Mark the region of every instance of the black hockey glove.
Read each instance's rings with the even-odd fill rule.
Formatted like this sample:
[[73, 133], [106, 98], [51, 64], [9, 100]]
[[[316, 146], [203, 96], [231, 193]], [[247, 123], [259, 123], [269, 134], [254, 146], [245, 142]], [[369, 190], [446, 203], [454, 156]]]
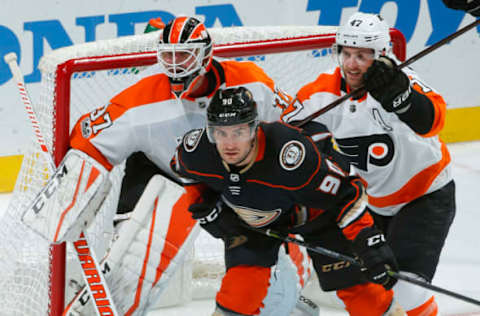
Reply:
[[466, 11], [466, 12], [471, 14], [474, 16], [479, 17], [480, 15], [480, 0], [443, 0], [444, 4], [448, 7], [453, 9]]
[[363, 77], [365, 88], [382, 106], [387, 112], [395, 112], [399, 114], [406, 112], [411, 104], [411, 91], [409, 78], [405, 73], [396, 67], [395, 61], [390, 58], [382, 56], [373, 62], [373, 63], [367, 70]]
[[198, 220], [202, 228], [204, 229], [214, 237], [224, 239], [230, 236], [241, 233], [241, 219], [227, 206], [220, 200], [217, 199], [213, 201], [207, 201], [203, 203], [193, 204], [188, 209], [192, 214], [192, 218]]
[[371, 227], [369, 228], [364, 228], [356, 237], [353, 242], [354, 252], [360, 259], [364, 267], [363, 270], [371, 282], [377, 283], [383, 285], [386, 290], [391, 289], [397, 280], [391, 277], [387, 273], [388, 270], [398, 271], [398, 266], [392, 250], [386, 243], [383, 233], [375, 227]]

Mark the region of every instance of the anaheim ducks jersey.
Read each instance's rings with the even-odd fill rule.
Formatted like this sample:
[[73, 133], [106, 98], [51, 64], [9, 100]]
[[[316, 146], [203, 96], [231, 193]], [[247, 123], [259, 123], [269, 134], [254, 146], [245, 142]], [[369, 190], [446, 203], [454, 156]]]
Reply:
[[239, 86], [243, 86], [250, 90], [258, 104], [259, 114], [263, 120], [271, 121], [280, 119], [281, 110], [277, 105], [287, 102], [289, 97], [276, 88], [272, 79], [265, 74], [262, 69], [251, 62], [226, 61], [218, 62], [213, 60], [212, 68], [206, 75], [209, 82], [210, 93], [206, 97], [192, 98], [187, 96], [179, 98], [172, 92], [168, 77], [159, 70], [157, 74], [149, 75], [134, 84], [111, 99], [110, 103], [80, 118], [73, 130], [70, 141], [72, 147], [85, 152], [103, 164], [106, 168], [110, 169], [121, 162], [134, 152], [141, 151], [162, 170], [168, 174], [173, 175], [169, 166], [170, 160], [183, 135], [189, 130], [204, 127], [206, 123], [206, 106], [218, 88], [229, 88]]
[[[433, 103], [434, 113], [433, 125], [430, 131], [423, 135], [417, 134], [395, 114], [387, 112], [368, 92], [358, 99], [350, 99], [313, 120], [325, 124], [333, 135], [338, 150], [355, 168], [366, 183], [369, 206], [382, 215], [393, 215], [405, 204], [427, 193], [437, 190], [451, 180], [449, 165], [450, 157], [447, 148], [437, 135], [443, 126], [446, 110], [446, 105], [442, 97], [422, 82], [412, 70], [405, 69], [414, 90], [424, 95]], [[283, 114], [283, 120], [290, 122], [302, 119], [326, 106], [348, 92], [349, 88], [342, 77], [341, 71], [338, 67], [322, 74], [314, 81], [302, 87], [298, 92], [295, 100]]]
[[[225, 203], [232, 209], [248, 224], [253, 227], [270, 227], [283, 228], [300, 225], [310, 221], [312, 216], [323, 216], [325, 225], [338, 225], [349, 239], [353, 239], [358, 231], [374, 222], [357, 221], [365, 215], [370, 216], [365, 210], [366, 203], [362, 201], [363, 187], [358, 177], [352, 177], [333, 160], [320, 153], [312, 139], [301, 134], [298, 129], [280, 122], [261, 123], [258, 130], [256, 159], [241, 169], [226, 164], [219, 155], [214, 144], [210, 143], [204, 129], [193, 130], [186, 134], [172, 161], [172, 169], [183, 178], [185, 183], [200, 183], [206, 185], [215, 192], [220, 194]], [[313, 208], [313, 211], [304, 212], [306, 208]], [[358, 229], [351, 229], [357, 224], [361, 225]]]

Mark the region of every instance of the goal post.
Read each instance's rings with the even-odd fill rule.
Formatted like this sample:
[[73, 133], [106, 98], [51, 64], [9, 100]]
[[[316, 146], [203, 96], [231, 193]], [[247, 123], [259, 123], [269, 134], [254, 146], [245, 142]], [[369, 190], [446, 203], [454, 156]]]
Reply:
[[[155, 49], [158, 42], [158, 32], [82, 44], [58, 49], [43, 57], [39, 66], [42, 73], [40, 100], [33, 105], [49, 150], [53, 154], [54, 162], [58, 165], [69, 148], [69, 134], [76, 120], [82, 115], [107, 103], [110, 98], [136, 81], [139, 73], [148, 71], [148, 66], [155, 64], [157, 56]], [[64, 300], [66, 259], [69, 255], [68, 247], [61, 245], [52, 247], [41, 241], [20, 222], [20, 214], [34, 198], [51, 175], [39, 152], [38, 146], [32, 141], [25, 154], [9, 207], [0, 222], [0, 258], [0, 306], [9, 315], [62, 315]], [[278, 26], [274, 27], [237, 27], [208, 29], [214, 42], [214, 55], [218, 58], [231, 58], [253, 61], [263, 68], [267, 74], [273, 78], [278, 86], [293, 95], [303, 84], [313, 80], [332, 63], [330, 48], [334, 42], [336, 26]], [[94, 222], [86, 233], [97, 254], [102, 257], [108, 246], [96, 241], [98, 234], [113, 234], [113, 225], [107, 221], [116, 209], [123, 171], [121, 167], [116, 167], [112, 173], [112, 190]], [[397, 29], [390, 29], [394, 53], [400, 61], [406, 58], [406, 43], [404, 37]], [[211, 254], [207, 251], [200, 256], [218, 264], [218, 259], [211, 259], [222, 254]], [[200, 264], [202, 268], [209, 264]]]

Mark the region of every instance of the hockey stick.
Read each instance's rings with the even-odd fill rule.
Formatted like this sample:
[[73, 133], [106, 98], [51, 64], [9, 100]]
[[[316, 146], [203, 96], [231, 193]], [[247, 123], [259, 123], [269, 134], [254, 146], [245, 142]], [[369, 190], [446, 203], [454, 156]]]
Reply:
[[[290, 242], [306, 248], [317, 253], [336, 259], [348, 262], [358, 267], [362, 267], [362, 264], [354, 258], [319, 246], [314, 246], [301, 240], [288, 236], [286, 236], [270, 229], [259, 229], [244, 225], [246, 227], [261, 234], [286, 242]], [[427, 282], [416, 279], [394, 271], [386, 271], [390, 276], [399, 280], [405, 281], [430, 290], [440, 293], [480, 306], [480, 301], [433, 285]]]
[[[81, 264], [84, 279], [88, 287], [91, 297], [94, 298], [97, 316], [103, 315], [107, 312], [113, 316], [119, 315], [116, 311], [110, 292], [102, 273], [98, 273], [99, 267], [95, 254], [88, 244], [85, 236], [82, 232], [79, 239], [74, 243], [74, 247], [77, 253], [80, 263], [82, 259], [88, 259], [90, 264]], [[41, 149], [44, 156], [52, 171], [56, 170], [56, 167], [46, 145], [46, 143], [40, 128], [39, 122], [32, 106], [31, 100], [25, 86], [23, 79], [23, 75], [17, 63], [17, 57], [15, 53], [9, 53], [3, 57], [10, 69], [13, 77], [16, 81], [20, 96], [29, 117], [32, 126], [34, 130], [37, 142]], [[88, 267], [91, 263], [93, 261], [93, 267]]]
[[[397, 66], [398, 70], [408, 66], [414, 62], [428, 54], [452, 40], [473, 28], [480, 24], [480, 19], [477, 20], [455, 32], [445, 38], [426, 48], [408, 59], [404, 62]], [[362, 86], [339, 98], [333, 102], [329, 104], [323, 108], [313, 113], [305, 118], [301, 120], [292, 122], [292, 125], [300, 127], [321, 115], [327, 112], [347, 100], [353, 96], [365, 91], [363, 86]]]

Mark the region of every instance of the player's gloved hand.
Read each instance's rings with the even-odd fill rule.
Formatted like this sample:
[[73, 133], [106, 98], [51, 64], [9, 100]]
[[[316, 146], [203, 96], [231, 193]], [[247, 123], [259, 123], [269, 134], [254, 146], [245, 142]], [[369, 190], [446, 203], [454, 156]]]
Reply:
[[454, 9], [466, 11], [474, 16], [479, 17], [480, 15], [480, 0], [443, 0], [444, 4], [448, 7]]
[[387, 112], [395, 112], [399, 114], [403, 113], [408, 110], [411, 104], [411, 94], [410, 81], [408, 77], [404, 72], [397, 68], [394, 60], [384, 56], [382, 56], [375, 60], [363, 76], [364, 84], [366, 89], [382, 106]]
[[240, 227], [240, 223], [241, 219], [227, 206], [219, 199], [207, 200], [203, 203], [191, 204], [188, 210], [192, 213], [192, 218], [198, 220], [201, 226], [215, 238], [225, 238], [234, 234], [237, 233]]
[[367, 228], [364, 228], [356, 237], [353, 242], [354, 251], [363, 264], [365, 273], [371, 282], [377, 283], [383, 285], [386, 290], [391, 289], [397, 280], [391, 277], [387, 273], [388, 270], [398, 271], [398, 266], [392, 250], [386, 243], [383, 233], [375, 227], [371, 227]]

